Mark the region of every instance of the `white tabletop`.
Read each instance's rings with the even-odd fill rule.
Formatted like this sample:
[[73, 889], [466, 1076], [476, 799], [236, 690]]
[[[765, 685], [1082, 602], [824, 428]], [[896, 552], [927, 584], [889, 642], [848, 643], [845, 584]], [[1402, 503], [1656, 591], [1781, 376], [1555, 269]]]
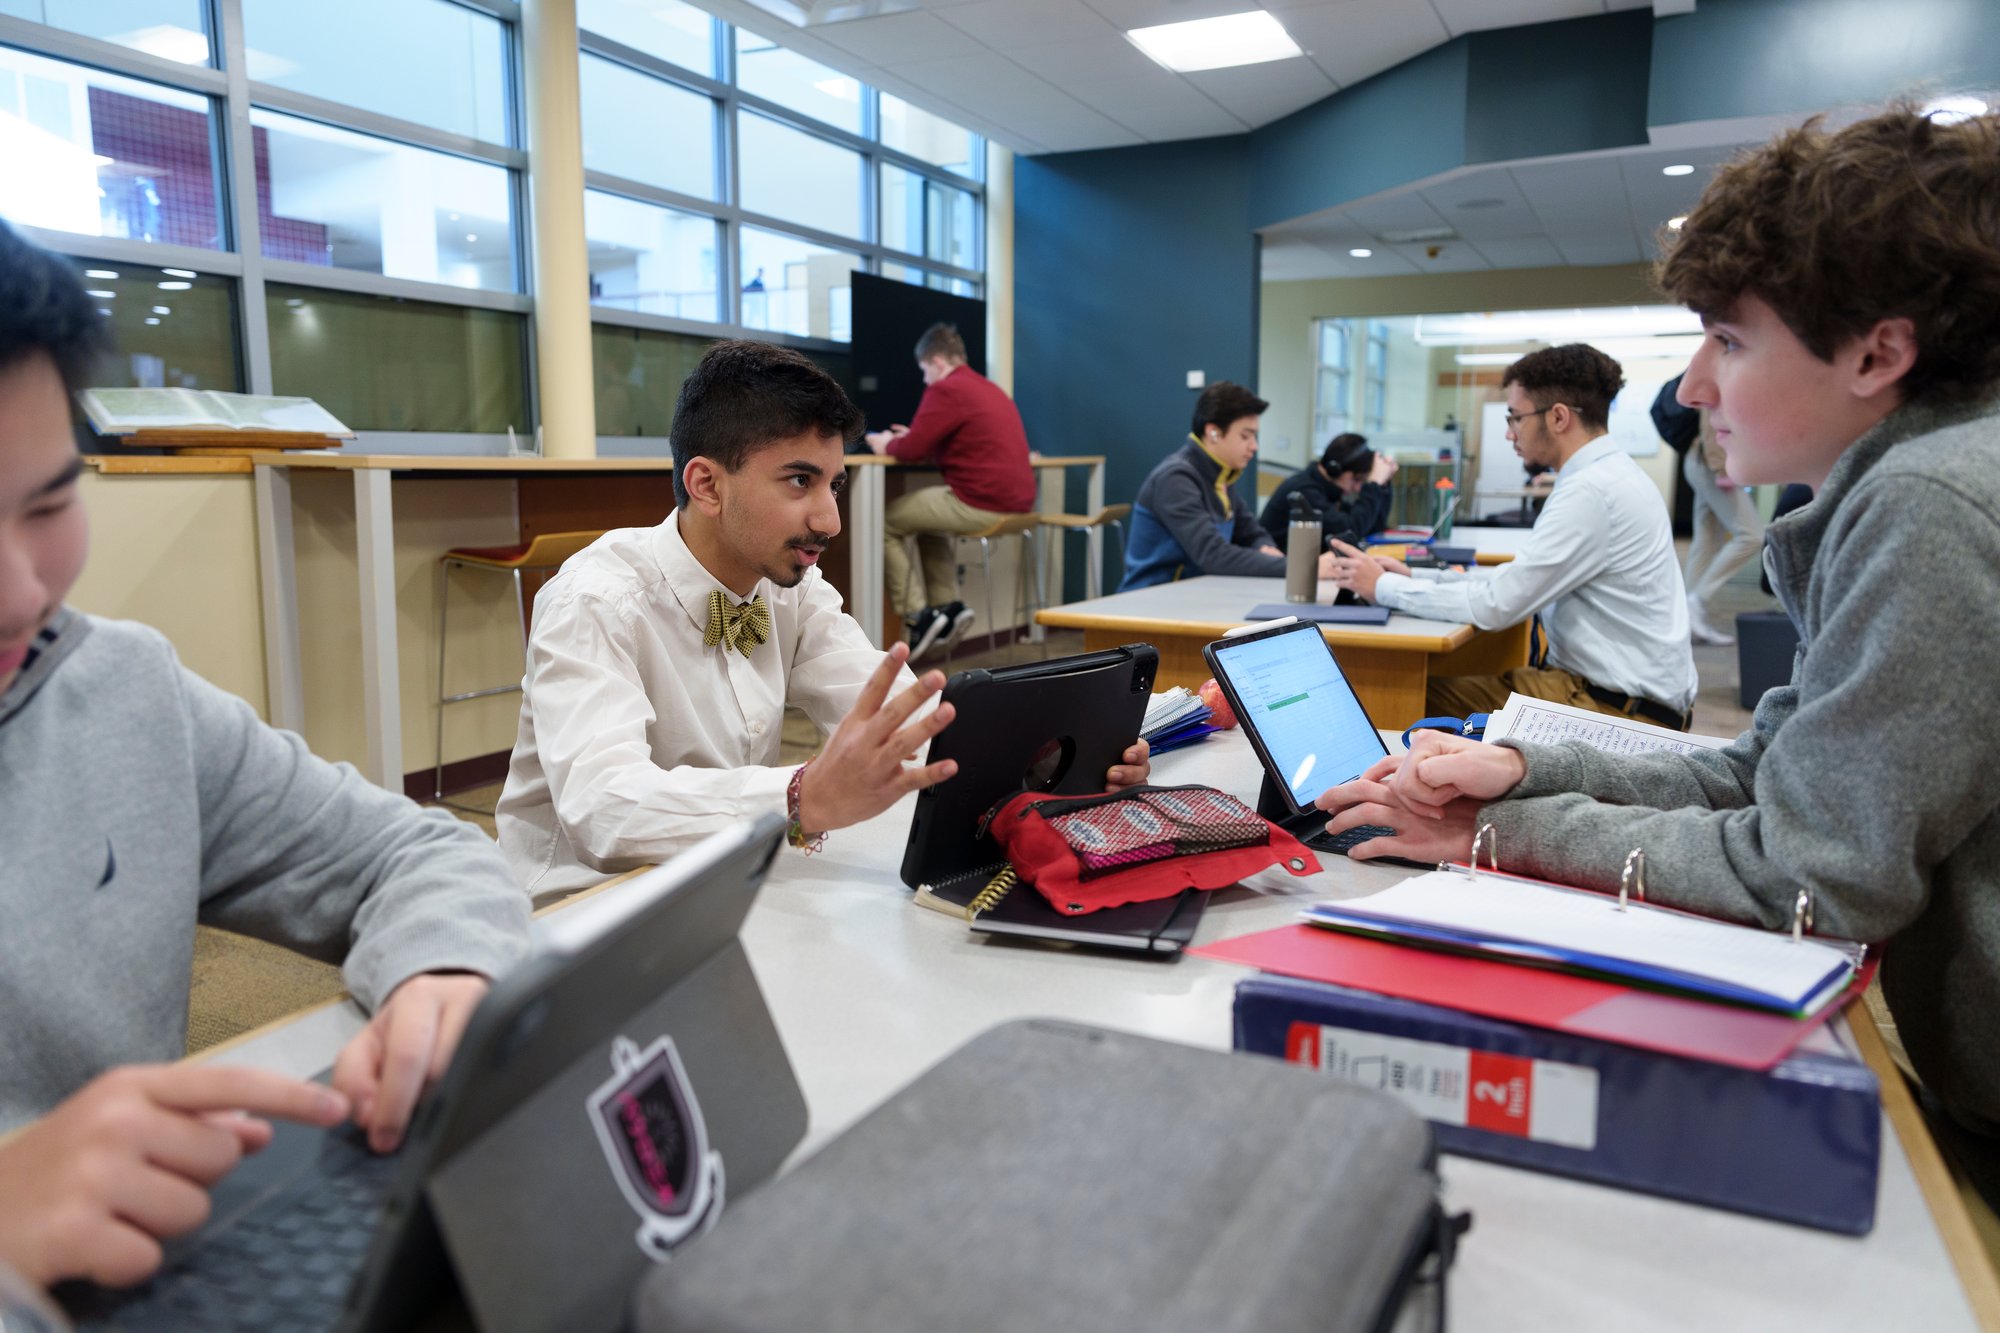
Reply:
[[[896, 873], [911, 811], [907, 800], [872, 822], [833, 834], [824, 853], [808, 859], [783, 851], [745, 927], [744, 938], [811, 1108], [807, 1153], [968, 1039], [1002, 1021], [1033, 1015], [1057, 1016], [1215, 1048], [1229, 1047], [1232, 989], [1245, 970], [1197, 957], [1166, 963], [989, 941], [947, 917], [912, 905]], [[1880, 1328], [1969, 1329], [1976, 1323], [1895, 1135], [1885, 1123], [1877, 1224], [1868, 1237], [1849, 1238], [1452, 1156], [1441, 1165], [1448, 1202], [1475, 1215], [1450, 1286], [1456, 1330]], [[1327, 856], [1321, 874], [1298, 882], [1278, 871], [1215, 896], [1201, 925], [1198, 944], [1284, 924], [1305, 900], [1372, 893], [1409, 872]], [[303, 1071], [323, 1068], [359, 1018], [345, 1007], [313, 1014], [287, 1029], [236, 1048], [231, 1058]], [[1161, 757], [1154, 776], [1161, 782], [1203, 781], [1254, 800], [1257, 764], [1239, 732]]]
[[[1178, 627], [1189, 633], [1211, 631], [1218, 636], [1224, 628], [1249, 623], [1249, 611], [1263, 605], [1285, 605], [1284, 579], [1205, 575], [1046, 608], [1037, 614], [1044, 624], [1093, 628], [1152, 627], [1154, 633]], [[1321, 626], [1326, 635], [1337, 642], [1374, 643], [1420, 651], [1444, 651], [1471, 638], [1473, 626], [1392, 612], [1385, 624], [1334, 622]], [[1320, 582], [1316, 601], [1331, 605], [1339, 589], [1332, 582]]]

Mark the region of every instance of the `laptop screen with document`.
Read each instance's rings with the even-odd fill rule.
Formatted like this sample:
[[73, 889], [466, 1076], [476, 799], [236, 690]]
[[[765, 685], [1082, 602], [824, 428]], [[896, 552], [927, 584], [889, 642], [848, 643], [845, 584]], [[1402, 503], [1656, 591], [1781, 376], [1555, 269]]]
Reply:
[[1206, 654], [1236, 713], [1275, 784], [1282, 788], [1294, 811], [1307, 809], [1327, 789], [1358, 776], [1389, 752], [1333, 656], [1317, 624], [1302, 622], [1211, 644]]

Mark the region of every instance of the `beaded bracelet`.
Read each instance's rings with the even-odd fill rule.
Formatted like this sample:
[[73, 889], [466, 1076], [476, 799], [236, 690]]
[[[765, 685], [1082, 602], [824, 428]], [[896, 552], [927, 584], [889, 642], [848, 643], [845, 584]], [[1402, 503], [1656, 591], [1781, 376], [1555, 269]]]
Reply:
[[800, 813], [803, 776], [811, 761], [795, 770], [789, 781], [786, 794], [788, 822], [787, 829], [787, 840], [791, 846], [801, 849], [808, 856], [823, 849], [827, 835], [824, 831], [810, 834], [804, 830]]

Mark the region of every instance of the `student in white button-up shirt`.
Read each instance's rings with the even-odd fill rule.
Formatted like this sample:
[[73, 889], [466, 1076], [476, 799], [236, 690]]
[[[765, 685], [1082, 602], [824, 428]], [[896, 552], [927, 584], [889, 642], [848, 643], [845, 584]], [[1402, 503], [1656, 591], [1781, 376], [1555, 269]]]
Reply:
[[1342, 547], [1334, 580], [1373, 601], [1412, 615], [1498, 628], [1520, 623], [1540, 611], [1548, 642], [1544, 663], [1494, 676], [1432, 677], [1427, 694], [1428, 713], [1457, 716], [1497, 709], [1515, 692], [1607, 713], [1633, 715], [1684, 730], [1696, 687], [1683, 582], [1673, 547], [1670, 515], [1655, 483], [1606, 434], [1610, 402], [1624, 382], [1618, 363], [1595, 348], [1577, 344], [1531, 352], [1510, 366], [1502, 378], [1508, 405], [1508, 437], [1524, 461], [1557, 468], [1557, 482], [1525, 548], [1509, 563], [1464, 574], [1413, 571], [1401, 563]]
[[[708, 834], [766, 810], [787, 813], [797, 846], [880, 813], [906, 792], [948, 778], [954, 765], [906, 763], [951, 719], [949, 706], [920, 711], [945, 683], [941, 672], [913, 678], [902, 643], [885, 653], [870, 644], [816, 564], [840, 526], [836, 497], [845, 480], [843, 445], [860, 434], [862, 418], [835, 381], [799, 353], [763, 343], [725, 342], [713, 346], [681, 391], [672, 432], [678, 508], [655, 527], [614, 530], [571, 559], [537, 596], [518, 735], [497, 817], [501, 847], [522, 886], [535, 895], [581, 888], [619, 871], [669, 858]], [[787, 703], [799, 705], [830, 740], [809, 765], [779, 767], [782, 720]], [[761, 602], [764, 636], [734, 643], [709, 632], [717, 597], [732, 619], [740, 606]], [[1149, 767], [1143, 741], [1107, 777], [1115, 785], [1145, 780]]]

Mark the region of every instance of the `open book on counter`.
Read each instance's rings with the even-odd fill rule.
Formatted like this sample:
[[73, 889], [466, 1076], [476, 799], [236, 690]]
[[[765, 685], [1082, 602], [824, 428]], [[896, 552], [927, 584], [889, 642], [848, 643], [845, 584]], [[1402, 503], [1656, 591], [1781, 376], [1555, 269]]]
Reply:
[[[329, 440], [354, 438], [354, 432], [310, 398], [240, 394], [220, 391], [173, 388], [110, 388], [85, 390], [78, 398], [85, 414], [98, 434], [112, 436], [162, 437], [161, 443], [172, 443], [171, 437], [193, 435], [208, 437], [240, 432], [314, 437], [318, 447], [325, 447]], [[140, 437], [131, 443], [142, 444], [150, 441]]]
[[1556, 744], [1576, 740], [1608, 753], [1635, 754], [1657, 751], [1691, 752], [1727, 747], [1735, 738], [1704, 736], [1680, 732], [1634, 718], [1611, 715], [1512, 693], [1502, 708], [1492, 713], [1482, 739], [1490, 743], [1506, 739], [1539, 744]]

